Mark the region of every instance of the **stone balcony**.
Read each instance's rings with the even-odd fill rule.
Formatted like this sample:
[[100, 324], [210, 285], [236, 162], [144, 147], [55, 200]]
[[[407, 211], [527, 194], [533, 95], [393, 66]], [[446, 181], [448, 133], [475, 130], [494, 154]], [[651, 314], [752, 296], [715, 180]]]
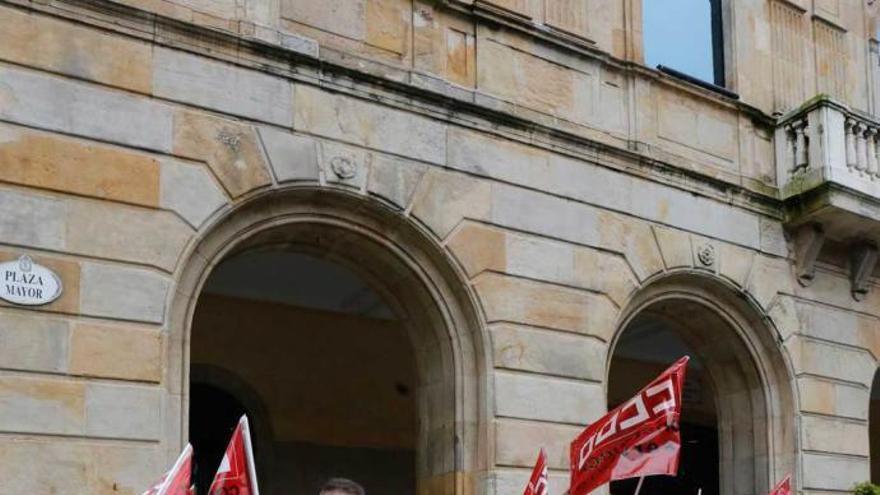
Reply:
[[794, 238], [798, 261], [798, 279], [807, 286], [814, 277], [814, 264], [826, 239], [848, 246], [853, 297], [860, 299], [867, 291], [867, 279], [873, 271], [877, 258], [877, 246], [880, 239], [880, 121], [820, 95], [809, 101], [796, 110], [781, 118], [775, 132], [776, 159], [781, 198], [785, 203], [786, 224]]

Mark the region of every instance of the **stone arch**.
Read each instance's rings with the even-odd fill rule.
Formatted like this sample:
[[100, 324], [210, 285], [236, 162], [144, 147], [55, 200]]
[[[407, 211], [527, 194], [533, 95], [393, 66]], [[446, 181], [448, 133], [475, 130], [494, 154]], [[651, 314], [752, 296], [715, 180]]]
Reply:
[[285, 190], [260, 191], [217, 214], [201, 236], [192, 243], [177, 272], [168, 311], [168, 333], [166, 378], [168, 394], [166, 414], [170, 427], [165, 443], [169, 455], [181, 447], [187, 432], [190, 330], [198, 296], [213, 267], [230, 254], [265, 244], [287, 244], [303, 250], [319, 253], [356, 271], [373, 286], [406, 321], [407, 330], [413, 344], [419, 382], [417, 393], [419, 421], [416, 470], [419, 493], [472, 493], [489, 468], [489, 401], [491, 396], [485, 330], [470, 289], [439, 243], [413, 222], [375, 200], [347, 190], [315, 187], [295, 187]]
[[653, 277], [632, 294], [618, 321], [617, 329], [610, 343], [606, 363], [606, 394], [612, 393], [612, 369], [614, 358], [625, 334], [641, 319], [651, 316], [670, 325], [681, 339], [703, 362], [712, 390], [717, 419], [720, 454], [720, 493], [724, 495], [763, 494], [767, 492], [773, 483], [787, 474], [796, 472], [798, 436], [796, 424], [797, 405], [791, 364], [782, 347], [777, 329], [751, 297], [725, 278], [694, 270], [677, 270]]

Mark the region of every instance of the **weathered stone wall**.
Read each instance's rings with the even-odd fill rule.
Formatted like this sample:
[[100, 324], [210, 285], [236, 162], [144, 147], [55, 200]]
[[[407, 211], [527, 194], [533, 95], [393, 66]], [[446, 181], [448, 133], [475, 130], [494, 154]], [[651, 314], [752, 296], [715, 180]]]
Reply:
[[[540, 442], [549, 449], [553, 493], [563, 493], [568, 442], [581, 426], [603, 413], [610, 346], [633, 298], [670, 273], [709, 278], [751, 304], [756, 331], [771, 332], [777, 347], [760, 351], [781, 356], [789, 382], [768, 384], [793, 393], [792, 409], [767, 412], [782, 419], [767, 436], [784, 455], [772, 462], [773, 479], [792, 469], [804, 493], [839, 492], [868, 477], [868, 393], [880, 353], [880, 292], [875, 287], [861, 303], [851, 298], [845, 258], [824, 258], [812, 286], [798, 285], [776, 198], [770, 120], [766, 115], [796, 100], [766, 78], [794, 69], [774, 51], [770, 13], [800, 3], [737, 2], [737, 88], [750, 108], [619, 60], [638, 60], [633, 2], [562, 2], [571, 9], [590, 4], [599, 14], [574, 17], [532, 1], [502, 2], [560, 29], [594, 40], [535, 41], [538, 34], [498, 20], [472, 21], [467, 11], [404, 1], [300, 2], [132, 0], [117, 8], [99, 2], [97, 11], [73, 2], [2, 2], [0, 17], [0, 259], [27, 253], [62, 276], [66, 290], [59, 300], [41, 308], [0, 307], [0, 493], [139, 494], [176, 455], [182, 439], [182, 377], [168, 372], [188, 362], [169, 338], [170, 307], [179, 292], [192, 249], [226, 214], [256, 195], [295, 188], [338, 189], [362, 196], [364, 207], [393, 211], [398, 221], [430, 236], [459, 271], [481, 317], [487, 356], [482, 397], [491, 403], [482, 427], [491, 443], [479, 455], [489, 466], [486, 478], [475, 481], [475, 493], [518, 493]], [[868, 105], [864, 2], [828, 1], [808, 7], [826, 34], [809, 25], [801, 96], [828, 89], [859, 109]], [[696, 253], [711, 245], [716, 259], [706, 265]], [[190, 29], [166, 17], [202, 26]], [[843, 46], [833, 39], [846, 28]]]
[[[118, 0], [123, 4], [170, 17], [235, 33], [282, 39], [287, 35], [300, 35], [319, 42], [323, 46], [396, 67], [412, 69], [470, 88], [475, 87], [502, 98], [513, 88], [507, 80], [500, 95], [474, 77], [473, 59], [499, 42], [503, 45], [514, 43], [524, 64], [560, 64], [543, 72], [559, 72], [561, 79], [605, 78], [582, 64], [557, 63], [553, 48], [543, 47], [532, 38], [518, 43], [511, 41], [506, 29], [484, 29], [434, 5], [445, 2], [462, 13], [478, 11], [508, 26], [532, 25], [532, 30], [591, 52], [601, 52], [619, 60], [643, 61], [641, 1], [635, 0], [450, 0], [442, 2], [415, 0], [369, 0], [309, 2], [286, 0]], [[791, 110], [816, 93], [827, 93], [863, 111], [870, 108], [867, 40], [876, 34], [876, 15], [865, 2], [849, 0], [751, 0], [725, 2], [725, 54], [730, 84], [750, 104], [768, 113]], [[480, 74], [489, 77], [505, 77], [503, 60], [487, 57], [497, 63], [491, 67], [478, 64]], [[555, 91], [538, 91], [548, 98], [567, 98], [557, 87]], [[521, 71], [520, 78], [543, 79], [532, 71]], [[611, 76], [613, 87], [628, 86], [632, 81], [617, 83]], [[535, 110], [544, 111], [544, 105], [526, 105]]]

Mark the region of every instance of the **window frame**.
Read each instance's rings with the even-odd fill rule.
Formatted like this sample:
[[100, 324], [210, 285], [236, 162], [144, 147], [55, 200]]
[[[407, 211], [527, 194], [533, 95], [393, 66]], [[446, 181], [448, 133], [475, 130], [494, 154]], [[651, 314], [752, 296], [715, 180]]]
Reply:
[[[700, 77], [660, 63], [657, 67], [652, 67], [672, 76], [731, 97], [737, 97], [734, 91], [736, 78], [735, 76], [733, 55], [732, 30], [732, 18], [730, 10], [730, 0], [705, 0], [709, 2], [710, 14], [710, 24], [712, 67], [712, 80], [707, 80]], [[640, 4], [639, 16], [641, 33], [647, 32], [644, 2], [648, 0], [634, 0]], [[641, 62], [647, 65], [646, 54], [647, 38], [642, 34], [641, 39], [642, 48], [641, 53]]]

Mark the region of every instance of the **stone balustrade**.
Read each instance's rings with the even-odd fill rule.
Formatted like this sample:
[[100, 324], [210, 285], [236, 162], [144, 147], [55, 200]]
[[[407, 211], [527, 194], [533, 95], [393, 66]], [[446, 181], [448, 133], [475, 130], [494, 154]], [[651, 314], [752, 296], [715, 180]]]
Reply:
[[880, 129], [876, 123], [864, 121], [854, 117], [847, 117], [845, 121], [846, 162], [851, 171], [857, 171], [860, 176], [867, 176], [873, 179], [880, 176], [880, 169], [878, 169], [878, 149], [877, 142]]
[[788, 199], [830, 182], [880, 199], [880, 122], [866, 115], [852, 111], [843, 105], [824, 97], [817, 97], [794, 112], [782, 118], [776, 130], [776, 145], [777, 171], [782, 199]]
[[777, 175], [781, 198], [785, 203], [785, 225], [793, 235], [797, 265], [798, 281], [807, 286], [814, 277], [815, 265], [826, 239], [845, 245], [849, 252], [849, 265], [852, 294], [858, 301], [864, 298], [869, 288], [868, 281], [877, 262], [880, 239], [880, 134], [880, 122], [821, 95], [804, 104], [797, 110], [781, 118], [775, 133]]

